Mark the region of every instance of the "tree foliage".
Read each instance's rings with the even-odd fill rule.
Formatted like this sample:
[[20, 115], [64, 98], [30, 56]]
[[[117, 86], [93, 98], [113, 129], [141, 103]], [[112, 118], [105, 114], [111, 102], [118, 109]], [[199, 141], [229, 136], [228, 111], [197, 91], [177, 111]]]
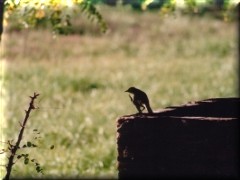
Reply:
[[71, 21], [73, 15], [77, 13], [81, 13], [86, 14], [89, 20], [93, 21], [97, 21], [102, 32], [105, 32], [107, 28], [105, 23], [101, 15], [93, 4], [92, 4], [91, 0], [5, 0], [5, 17], [6, 21], [14, 19], [17, 23], [20, 28], [23, 27], [25, 28], [36, 27], [43, 24], [51, 27], [54, 32], [61, 34], [68, 34], [72, 24]]
[[[45, 26], [50, 27], [55, 33], [62, 34], [67, 34], [71, 33], [72, 27], [72, 22], [74, 15], [79, 14], [85, 14], [90, 21], [96, 21], [103, 33], [107, 30], [107, 26], [100, 12], [96, 9], [96, 4], [105, 4], [115, 6], [119, 4], [124, 5], [130, 5], [133, 9], [142, 11], [149, 10], [158, 10], [162, 14], [168, 14], [174, 12], [178, 9], [181, 9], [181, 12], [193, 15], [203, 15], [209, 12], [214, 16], [226, 20], [232, 19], [233, 11], [233, 7], [237, 4], [232, 1], [226, 0], [186, 0], [182, 1], [172, 0], [5, 0], [4, 6], [5, 10], [5, 18], [6, 22], [13, 21], [16, 25], [17, 29], [34, 27]], [[4, 0], [0, 0], [2, 2]]]

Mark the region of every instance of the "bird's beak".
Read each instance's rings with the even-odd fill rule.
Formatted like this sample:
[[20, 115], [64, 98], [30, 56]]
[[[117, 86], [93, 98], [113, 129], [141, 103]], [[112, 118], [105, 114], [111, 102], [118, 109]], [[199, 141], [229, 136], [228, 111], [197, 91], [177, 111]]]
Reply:
[[129, 92], [129, 90], [124, 91], [127, 92]]

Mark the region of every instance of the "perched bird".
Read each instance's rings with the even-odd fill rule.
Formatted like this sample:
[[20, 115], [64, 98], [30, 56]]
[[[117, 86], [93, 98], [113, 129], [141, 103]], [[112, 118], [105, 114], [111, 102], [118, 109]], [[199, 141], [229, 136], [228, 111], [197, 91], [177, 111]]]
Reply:
[[[124, 92], [128, 92], [132, 94], [133, 94], [133, 98], [129, 95], [130, 98], [133, 103], [136, 107], [140, 114], [142, 113], [142, 112], [145, 108], [146, 106], [147, 110], [149, 111], [147, 112], [152, 114], [153, 112], [150, 106], [148, 97], [147, 96], [145, 92], [141, 91], [141, 90], [134, 87], [130, 87], [129, 89]], [[144, 106], [145, 104], [145, 107]]]

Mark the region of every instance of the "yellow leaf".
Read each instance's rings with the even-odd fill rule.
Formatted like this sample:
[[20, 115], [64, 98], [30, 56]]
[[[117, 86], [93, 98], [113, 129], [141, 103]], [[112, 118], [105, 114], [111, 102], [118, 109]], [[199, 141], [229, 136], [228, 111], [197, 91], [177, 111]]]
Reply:
[[40, 19], [44, 18], [45, 17], [45, 13], [44, 10], [40, 9], [38, 10], [37, 10], [35, 14], [35, 18]]

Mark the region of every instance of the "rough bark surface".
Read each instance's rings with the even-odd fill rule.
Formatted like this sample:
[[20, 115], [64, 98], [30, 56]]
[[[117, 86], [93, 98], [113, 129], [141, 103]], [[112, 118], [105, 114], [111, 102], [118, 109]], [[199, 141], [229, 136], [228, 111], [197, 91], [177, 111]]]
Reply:
[[134, 177], [238, 177], [239, 159], [239, 149], [238, 145], [239, 139], [239, 112], [240, 98], [218, 98], [216, 99], [209, 99], [201, 101], [189, 103], [185, 105], [174, 107], [169, 107], [152, 115], [145, 114], [124, 116], [117, 119], [117, 135], [118, 157], [118, 164], [119, 178]]

